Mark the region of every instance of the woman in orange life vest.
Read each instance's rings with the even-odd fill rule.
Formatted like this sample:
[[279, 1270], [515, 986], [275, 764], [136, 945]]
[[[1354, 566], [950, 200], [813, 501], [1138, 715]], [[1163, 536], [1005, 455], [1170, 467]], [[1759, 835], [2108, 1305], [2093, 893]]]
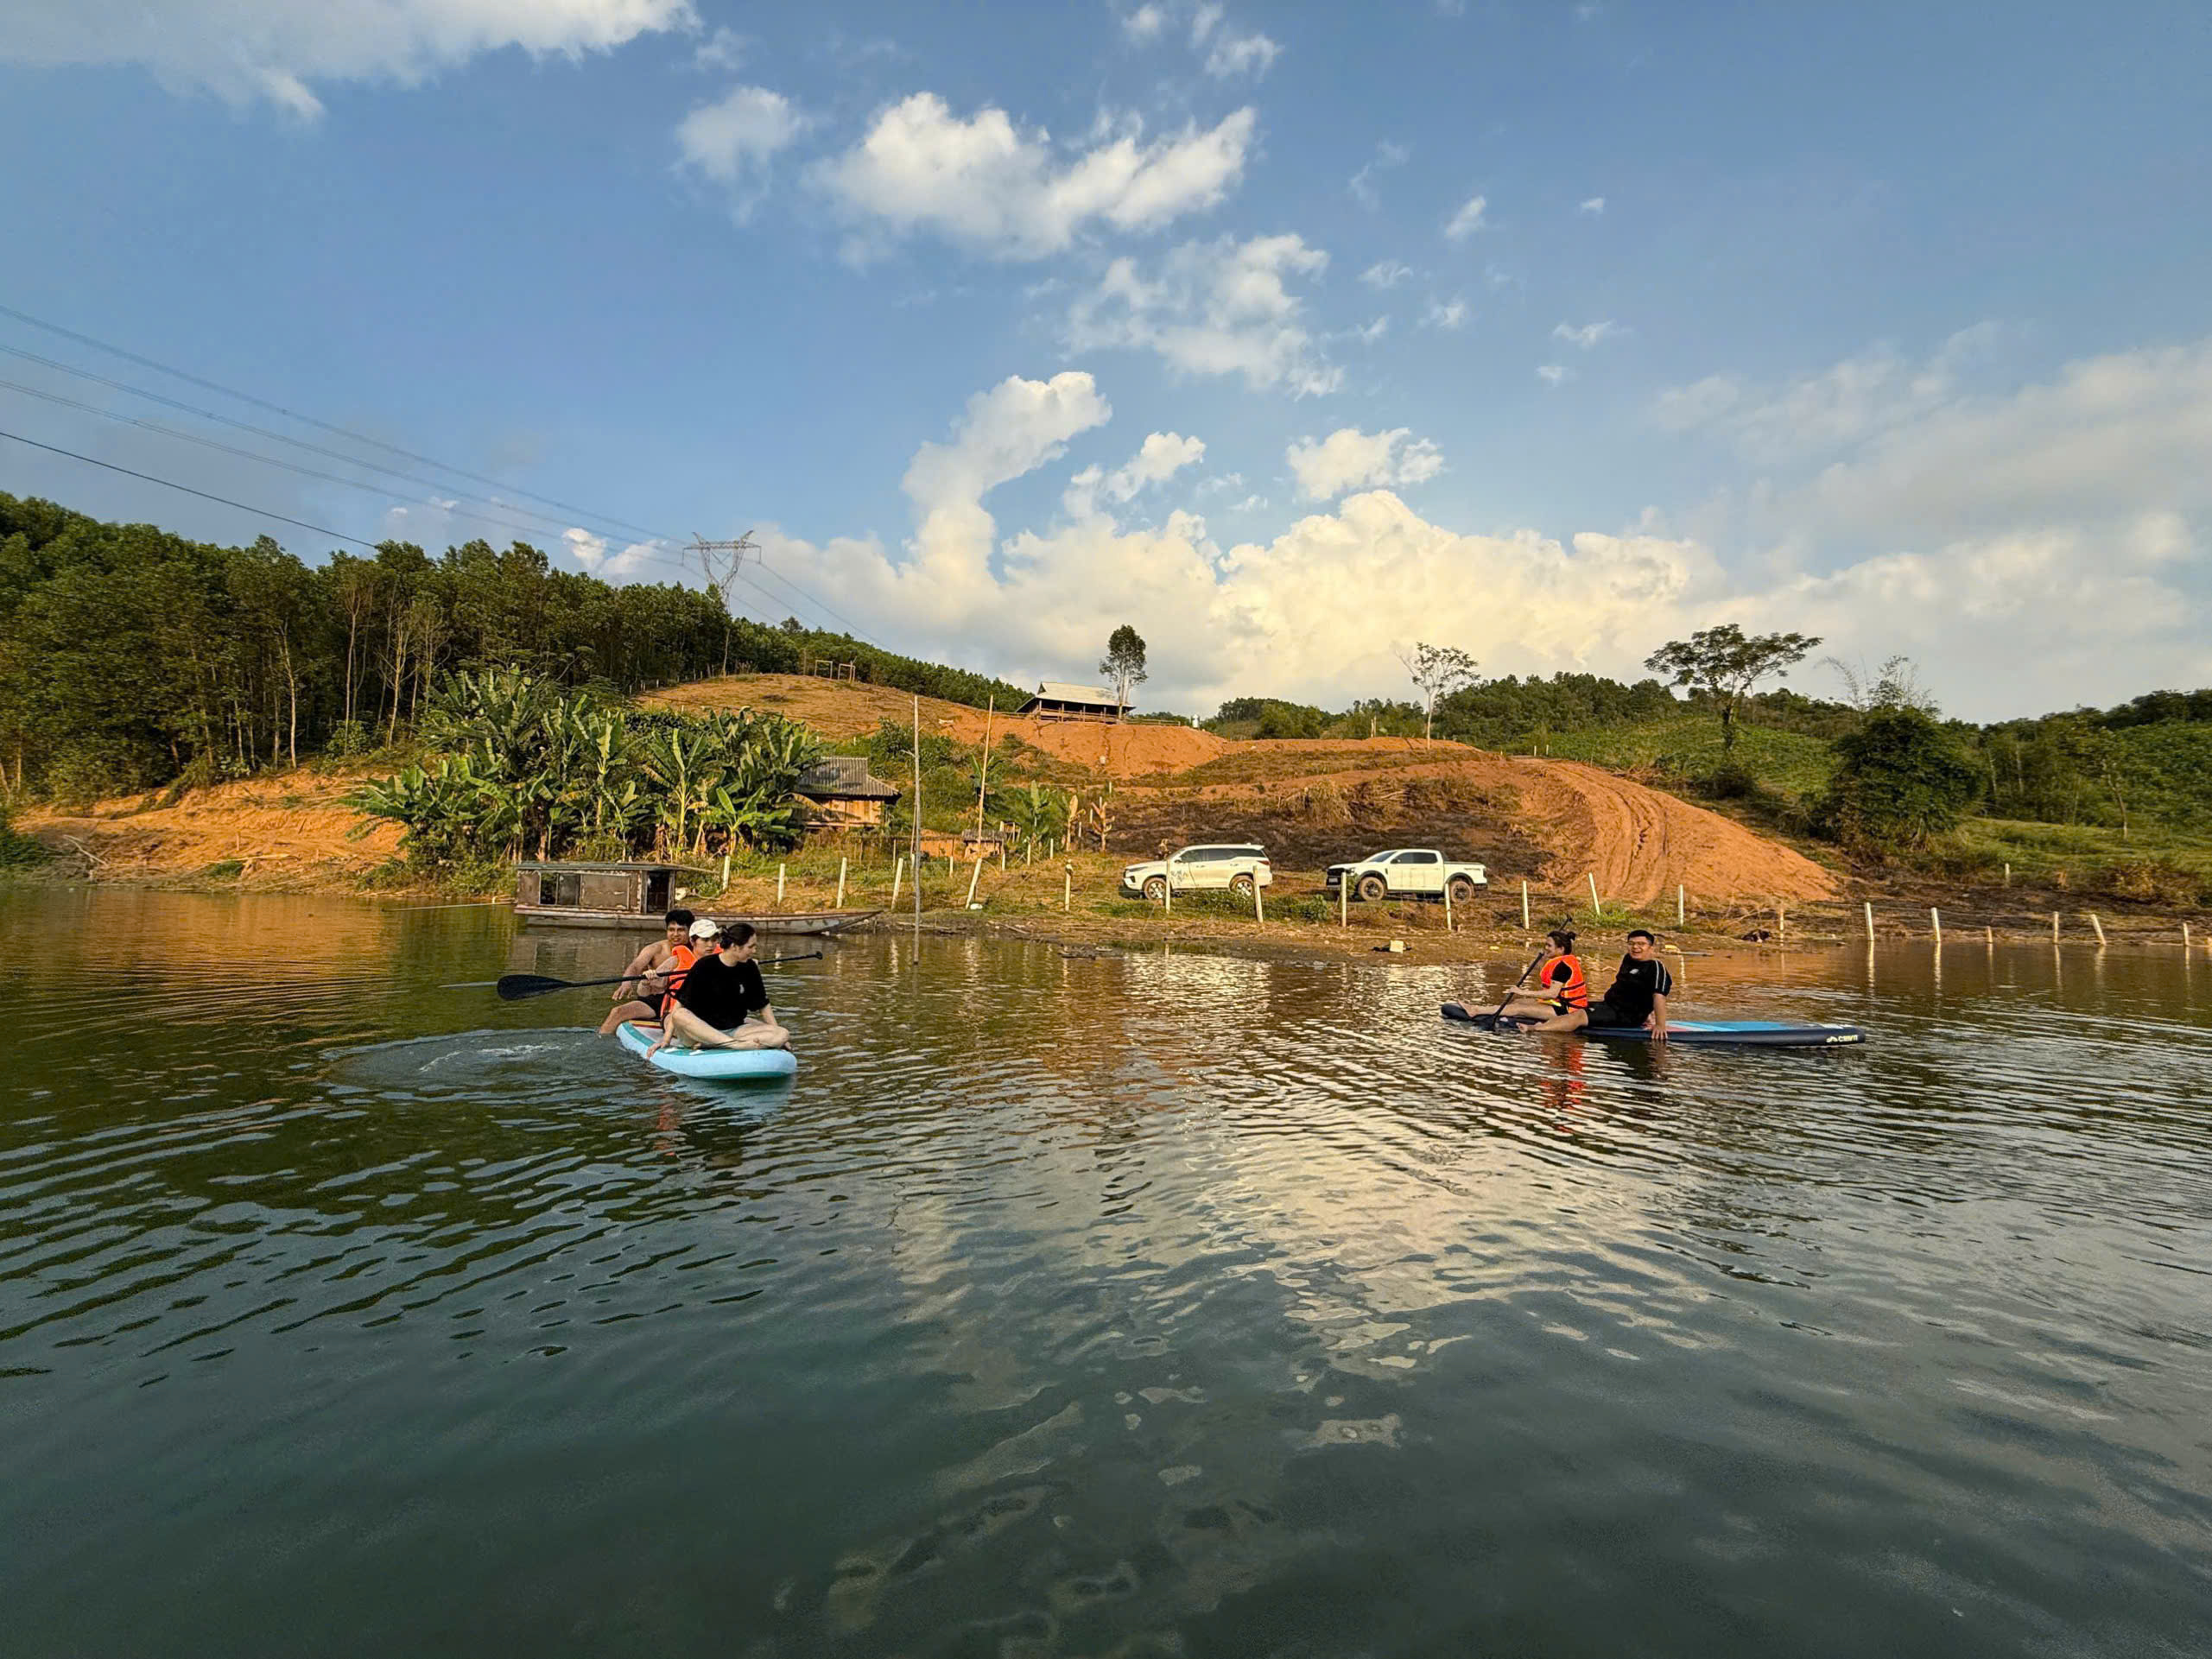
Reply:
[[1574, 950], [1575, 934], [1564, 928], [1551, 931], [1547, 936], [1552, 948], [1540, 962], [1536, 973], [1539, 991], [1516, 990], [1508, 997], [1501, 1018], [1543, 1021], [1547, 1030], [1574, 1030], [1587, 1023], [1589, 997], [1584, 969]]
[[656, 1024], [662, 1020], [665, 1008], [694, 960], [703, 939], [711, 939], [717, 932], [717, 923], [696, 921], [689, 909], [677, 909], [666, 913], [663, 938], [641, 949], [624, 971], [630, 982], [617, 985], [611, 998], [617, 1004], [599, 1029], [600, 1035], [612, 1035], [621, 1023]]

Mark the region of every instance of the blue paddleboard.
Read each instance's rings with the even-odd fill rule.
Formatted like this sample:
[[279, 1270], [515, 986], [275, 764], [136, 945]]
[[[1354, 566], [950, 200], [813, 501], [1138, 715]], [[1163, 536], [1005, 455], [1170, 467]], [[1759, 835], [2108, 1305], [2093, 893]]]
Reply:
[[[1668, 1042], [1676, 1045], [1795, 1048], [1847, 1046], [1864, 1042], [1866, 1034], [1858, 1027], [1834, 1024], [1752, 1021], [1670, 1020], [1668, 1023]], [[1594, 1040], [1632, 1043], [1649, 1043], [1651, 1033], [1641, 1028], [1583, 1028], [1572, 1035]], [[1468, 1023], [1484, 1030], [1494, 1030], [1499, 1023], [1493, 1011], [1471, 1011], [1457, 1003], [1446, 1003], [1441, 1010], [1445, 1019]], [[1526, 1023], [1508, 1020], [1508, 1025]]]
[[[648, 1057], [648, 1063], [656, 1068], [680, 1076], [715, 1080], [752, 1080], [785, 1078], [796, 1074], [796, 1057], [787, 1048], [745, 1049], [694, 1048], [672, 1045]], [[626, 1021], [618, 1028], [618, 1038], [625, 1049], [643, 1058], [659, 1035], [656, 1031], [646, 1031]]]

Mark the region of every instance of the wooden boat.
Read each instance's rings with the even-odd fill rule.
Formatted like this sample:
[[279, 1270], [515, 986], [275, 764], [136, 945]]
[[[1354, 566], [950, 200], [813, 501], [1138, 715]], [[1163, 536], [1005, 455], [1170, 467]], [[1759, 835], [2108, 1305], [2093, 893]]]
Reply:
[[657, 929], [669, 909], [681, 905], [719, 921], [745, 921], [764, 934], [828, 936], [881, 915], [879, 909], [848, 909], [812, 912], [759, 914], [723, 912], [694, 897], [679, 877], [702, 883], [709, 878], [704, 871], [667, 864], [529, 861], [519, 864], [514, 910], [525, 924], [609, 928]]

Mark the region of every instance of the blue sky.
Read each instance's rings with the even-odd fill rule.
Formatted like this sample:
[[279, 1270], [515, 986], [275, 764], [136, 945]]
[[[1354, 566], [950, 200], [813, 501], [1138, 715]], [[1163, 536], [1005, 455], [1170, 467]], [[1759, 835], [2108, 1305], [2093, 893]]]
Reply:
[[[1108, 5], [743, 9], [678, 0], [167, 0], [157, 30], [131, 0], [18, 0], [0, 20], [0, 207], [11, 234], [0, 303], [490, 478], [395, 503], [0, 388], [0, 427], [366, 539], [466, 540], [528, 491], [592, 510], [533, 526], [537, 543], [618, 579], [675, 576], [682, 537], [760, 529], [767, 567], [740, 610], [852, 622], [877, 642], [1027, 679], [1084, 674], [1122, 620], [1152, 642], [1151, 704], [1206, 712], [1224, 695], [1266, 693], [1334, 702], [1404, 690], [1394, 652], [1418, 637], [1466, 646], [1493, 672], [1630, 672], [1663, 639], [1721, 620], [1820, 632], [1848, 658], [1908, 652], [1951, 712], [1985, 719], [2212, 681], [2212, 318], [2211, 31], [2202, 6]], [[0, 487], [229, 541], [263, 531], [315, 558], [329, 540], [0, 440]], [[0, 343], [265, 424], [269, 417], [2, 315]], [[172, 425], [217, 427], [14, 356], [0, 378]]]

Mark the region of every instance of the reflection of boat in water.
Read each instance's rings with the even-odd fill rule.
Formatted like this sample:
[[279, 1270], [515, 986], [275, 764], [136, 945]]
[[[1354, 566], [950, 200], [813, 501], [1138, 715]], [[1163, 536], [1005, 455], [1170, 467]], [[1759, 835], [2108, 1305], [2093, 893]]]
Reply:
[[[600, 928], [658, 928], [667, 910], [691, 896], [676, 878], [705, 879], [705, 872], [669, 864], [634, 862], [527, 861], [517, 864], [514, 912], [526, 924]], [[787, 914], [725, 915], [701, 908], [701, 912], [722, 921], [746, 921], [760, 934], [821, 936], [836, 934], [881, 914], [880, 909], [852, 909]]]

